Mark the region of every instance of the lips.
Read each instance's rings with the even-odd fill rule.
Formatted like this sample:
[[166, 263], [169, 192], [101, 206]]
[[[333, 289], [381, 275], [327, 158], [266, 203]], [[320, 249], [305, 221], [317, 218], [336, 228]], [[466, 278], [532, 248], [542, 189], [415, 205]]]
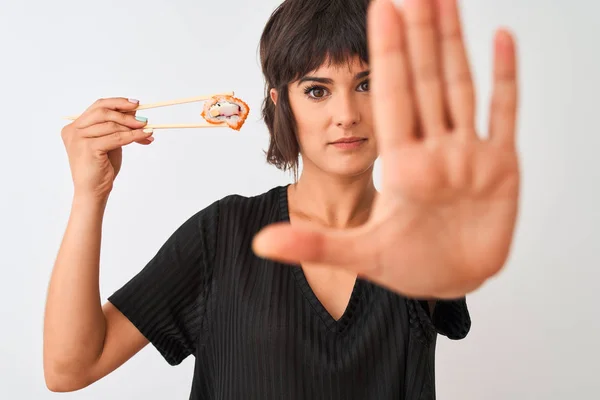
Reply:
[[340, 139], [334, 142], [332, 142], [332, 144], [347, 143], [353, 143], [363, 141], [367, 139], [363, 138], [360, 138], [357, 137], [353, 138], [348, 138]]

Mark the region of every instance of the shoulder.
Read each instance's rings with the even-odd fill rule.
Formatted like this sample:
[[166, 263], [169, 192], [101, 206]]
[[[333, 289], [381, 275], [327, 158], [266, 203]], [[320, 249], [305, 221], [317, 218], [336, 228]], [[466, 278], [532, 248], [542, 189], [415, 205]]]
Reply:
[[277, 186], [265, 191], [254, 195], [232, 194], [226, 196], [218, 200], [219, 206], [219, 212], [221, 215], [221, 220], [235, 221], [238, 220], [244, 220], [251, 217], [256, 220], [265, 219], [269, 220], [278, 218], [282, 199], [281, 193], [286, 188], [283, 186]]
[[258, 194], [252, 195], [230, 194], [212, 202], [187, 218], [173, 234], [173, 239], [182, 237], [191, 238], [201, 236], [214, 238], [239, 234], [247, 234], [257, 231], [263, 226], [279, 220], [281, 215], [280, 211], [283, 191], [286, 187], [278, 186]]
[[235, 193], [227, 195], [214, 201], [208, 205], [198, 210], [187, 219], [192, 220], [204, 220], [217, 217], [221, 214], [225, 214], [229, 218], [235, 215], [244, 215], [266, 207], [270, 207], [279, 203], [283, 186], [276, 186], [267, 191], [252, 195]]

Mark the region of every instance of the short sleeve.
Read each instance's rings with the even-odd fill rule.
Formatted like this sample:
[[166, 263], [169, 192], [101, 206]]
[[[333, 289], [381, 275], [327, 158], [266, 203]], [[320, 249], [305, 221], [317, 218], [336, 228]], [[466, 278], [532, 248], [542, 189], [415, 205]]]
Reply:
[[194, 353], [203, 318], [205, 314], [207, 293], [209, 289], [216, 251], [219, 207], [219, 202], [215, 202], [186, 220], [166, 241], [154, 256], [138, 274], [110, 296], [108, 300], [133, 323], [171, 365], [178, 365], [189, 355]]
[[439, 333], [453, 340], [457, 340], [465, 338], [470, 330], [471, 324], [470, 314], [466, 302], [466, 297], [450, 300], [437, 300], [432, 317], [433, 323], [438, 333]]
[[465, 338], [470, 330], [471, 324], [470, 314], [466, 302], [466, 297], [463, 297], [449, 300], [445, 299], [440, 299], [436, 300], [436, 304], [433, 311], [433, 315], [430, 316], [428, 302], [424, 300], [419, 301], [423, 310], [426, 310], [427, 316], [431, 318], [431, 322], [436, 332], [453, 340], [457, 340]]

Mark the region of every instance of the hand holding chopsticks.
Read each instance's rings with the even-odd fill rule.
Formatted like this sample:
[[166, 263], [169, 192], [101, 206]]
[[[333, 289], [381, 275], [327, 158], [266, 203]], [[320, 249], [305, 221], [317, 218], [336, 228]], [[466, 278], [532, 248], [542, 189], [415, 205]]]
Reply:
[[[79, 115], [65, 118], [75, 122], [66, 125], [60, 133], [67, 152], [75, 190], [75, 197], [83, 201], [104, 203], [112, 190], [114, 181], [121, 168], [122, 160], [122, 148], [132, 143], [147, 145], [153, 142], [153, 129], [228, 127], [239, 131], [249, 112], [249, 106], [240, 99], [233, 97], [233, 92], [149, 104], [140, 105], [138, 100], [120, 97], [99, 99]], [[138, 110], [162, 107], [205, 100], [201, 115], [207, 121], [203, 123], [147, 125], [147, 119], [134, 115]]]
[[[229, 92], [207, 95], [149, 104], [140, 104], [134, 111], [170, 106], [188, 103], [205, 101], [204, 107], [201, 114], [207, 123], [167, 124], [150, 124], [145, 126], [146, 129], [172, 129], [195, 128], [229, 127], [235, 130], [240, 130], [246, 119], [249, 112], [249, 108], [247, 104], [240, 99], [234, 97], [234, 91]], [[69, 120], [76, 120], [80, 115], [65, 117]]]

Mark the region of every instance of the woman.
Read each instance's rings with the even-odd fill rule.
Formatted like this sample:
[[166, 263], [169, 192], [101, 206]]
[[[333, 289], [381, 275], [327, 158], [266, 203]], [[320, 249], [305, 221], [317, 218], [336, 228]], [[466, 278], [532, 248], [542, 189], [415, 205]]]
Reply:
[[[72, 213], [50, 281], [44, 332], [44, 363], [47, 386], [55, 392], [81, 389], [110, 373], [151, 342], [172, 366], [193, 354], [196, 360], [190, 398], [267, 399], [435, 399], [434, 358], [437, 332], [453, 339], [464, 338], [471, 327], [465, 296], [500, 270], [507, 256], [517, 212], [519, 173], [514, 141], [516, 96], [514, 44], [508, 34], [500, 30], [495, 43], [495, 82], [489, 139], [479, 139], [474, 128], [474, 93], [461, 35], [457, 7], [453, 0], [425, 1], [407, 0], [401, 9], [387, 0], [374, 1], [367, 17], [368, 0], [286, 0], [272, 15], [261, 37], [261, 59], [267, 90], [262, 112], [271, 136], [267, 160], [278, 167], [297, 171], [299, 154], [304, 162], [301, 174], [294, 184], [277, 187], [254, 197], [230, 195], [197, 212], [175, 231], [145, 267], [101, 306], [98, 290], [100, 234], [103, 211], [121, 160], [121, 146], [134, 142], [149, 144], [152, 136], [135, 117], [136, 102], [121, 98], [99, 100], [63, 131], [75, 187]], [[379, 154], [383, 161], [383, 190], [378, 194], [373, 183], [373, 164]]]

